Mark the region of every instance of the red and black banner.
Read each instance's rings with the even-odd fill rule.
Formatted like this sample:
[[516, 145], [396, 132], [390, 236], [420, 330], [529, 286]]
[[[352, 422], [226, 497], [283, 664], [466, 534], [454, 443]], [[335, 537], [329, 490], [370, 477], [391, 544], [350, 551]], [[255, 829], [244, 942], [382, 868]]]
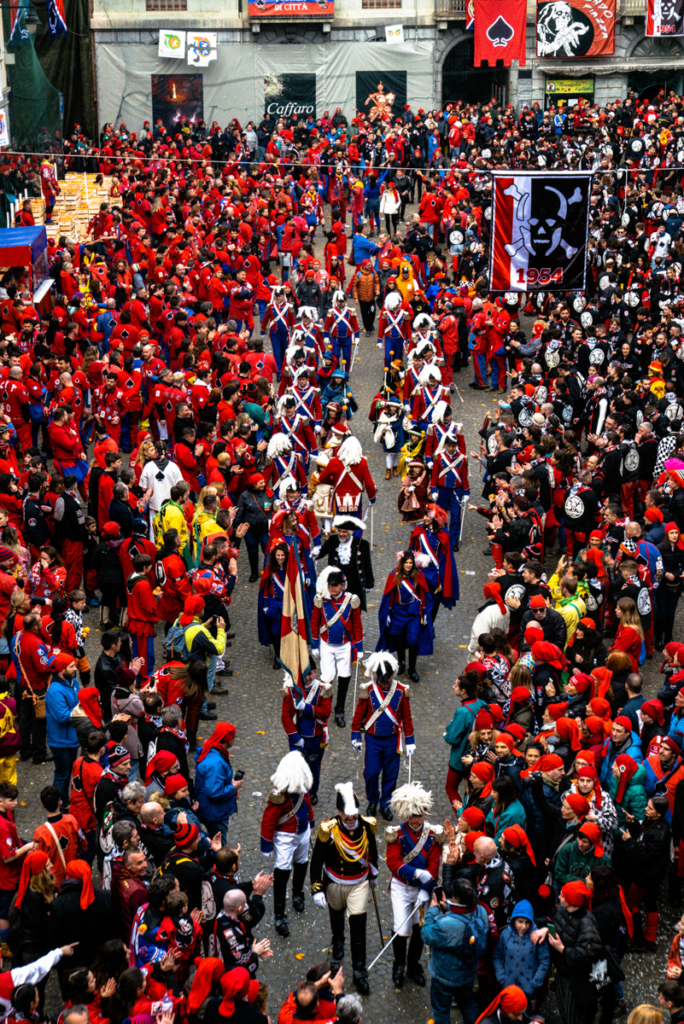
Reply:
[[474, 0], [474, 66], [480, 66], [485, 62], [492, 66], [503, 60], [504, 67], [509, 67], [514, 59], [518, 59], [521, 67], [526, 65], [526, 0], [509, 0], [503, 5], [500, 0]]
[[590, 56], [604, 56], [613, 55], [615, 51], [616, 0], [538, 0], [536, 28], [537, 44], [537, 56], [558, 59], [572, 59]]
[[530, 292], [583, 290], [585, 286], [586, 248], [588, 236], [591, 172], [494, 172], [491, 228], [490, 287], [493, 292], [523, 291]]

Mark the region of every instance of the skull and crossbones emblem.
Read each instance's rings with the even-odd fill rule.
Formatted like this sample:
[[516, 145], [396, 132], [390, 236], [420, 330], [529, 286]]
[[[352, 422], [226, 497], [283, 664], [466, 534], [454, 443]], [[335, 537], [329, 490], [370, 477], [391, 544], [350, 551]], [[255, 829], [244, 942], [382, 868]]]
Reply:
[[512, 196], [517, 202], [516, 216], [518, 224], [520, 237], [505, 245], [506, 252], [512, 257], [523, 251], [531, 255], [549, 256], [559, 247], [563, 249], [568, 260], [577, 254], [578, 250], [563, 239], [563, 229], [567, 220], [570, 205], [583, 201], [582, 192], [578, 186], [569, 199], [559, 190], [549, 185], [544, 185], [544, 190], [555, 194], [558, 199], [558, 211], [556, 215], [542, 218], [528, 216], [528, 206], [532, 196], [527, 192], [521, 193], [514, 183], [504, 190], [504, 195]]

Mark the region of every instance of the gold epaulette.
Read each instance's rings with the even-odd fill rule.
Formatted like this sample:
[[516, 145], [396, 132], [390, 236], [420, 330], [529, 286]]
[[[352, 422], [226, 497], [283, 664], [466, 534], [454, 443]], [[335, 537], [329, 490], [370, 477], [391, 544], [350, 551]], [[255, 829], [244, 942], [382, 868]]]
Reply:
[[314, 598], [314, 603], [315, 607], [319, 608], [319, 609], [323, 607], [323, 598], [319, 595], [317, 594]]
[[370, 683], [362, 683], [359, 687], [359, 699], [368, 699], [370, 688]]
[[354, 594], [351, 598], [350, 603], [351, 609], [356, 609], [360, 607], [360, 600], [358, 595]]
[[399, 833], [399, 826], [388, 826], [385, 830], [385, 839], [386, 843], [390, 844], [397, 841]]
[[283, 804], [285, 800], [285, 795], [280, 793], [270, 792], [268, 796], [268, 801], [273, 804], [278, 805]]
[[323, 842], [329, 842], [331, 839], [331, 831], [337, 820], [335, 817], [331, 819], [327, 820], [320, 823], [317, 834], [317, 839]]
[[320, 693], [322, 697], [326, 699], [332, 696], [333, 690], [332, 684], [327, 682], [322, 682], [320, 689]]
[[373, 835], [377, 833], [377, 820], [375, 817], [367, 816], [361, 816], [361, 820], [365, 822], [369, 827]]
[[403, 688], [403, 695], [408, 698], [410, 698], [410, 696], [411, 688], [409, 684], [401, 684]]
[[438, 844], [443, 845], [446, 841], [446, 835], [444, 827], [441, 825], [434, 825], [430, 823], [430, 829], [433, 836], [435, 840]]

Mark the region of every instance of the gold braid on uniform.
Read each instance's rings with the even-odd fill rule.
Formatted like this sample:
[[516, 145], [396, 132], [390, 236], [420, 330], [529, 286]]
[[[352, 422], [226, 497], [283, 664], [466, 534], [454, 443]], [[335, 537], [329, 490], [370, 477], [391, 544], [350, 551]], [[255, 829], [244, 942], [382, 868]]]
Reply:
[[[358, 840], [352, 840], [346, 836], [344, 843], [340, 835], [340, 830], [339, 823], [335, 822], [330, 831], [332, 840], [340, 855], [344, 860], [350, 863], [357, 863], [360, 858], [367, 859], [369, 848], [368, 834], [365, 828], [361, 836]], [[350, 856], [346, 850], [352, 849], [358, 856]]]

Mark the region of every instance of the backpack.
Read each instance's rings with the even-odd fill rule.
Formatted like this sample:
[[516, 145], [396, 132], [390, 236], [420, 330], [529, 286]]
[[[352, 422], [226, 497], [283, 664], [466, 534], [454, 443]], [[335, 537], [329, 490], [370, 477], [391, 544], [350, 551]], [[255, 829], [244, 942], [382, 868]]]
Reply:
[[450, 947], [450, 953], [454, 955], [464, 964], [475, 966], [483, 955], [487, 947], [489, 926], [486, 914], [480, 915], [478, 906], [476, 907], [474, 919], [470, 921], [460, 918], [463, 925], [463, 932], [460, 942], [454, 947]]
[[164, 657], [167, 661], [176, 660], [187, 662], [188, 658], [188, 653], [185, 636], [185, 631], [177, 619], [170, 628], [163, 642], [163, 651]]

